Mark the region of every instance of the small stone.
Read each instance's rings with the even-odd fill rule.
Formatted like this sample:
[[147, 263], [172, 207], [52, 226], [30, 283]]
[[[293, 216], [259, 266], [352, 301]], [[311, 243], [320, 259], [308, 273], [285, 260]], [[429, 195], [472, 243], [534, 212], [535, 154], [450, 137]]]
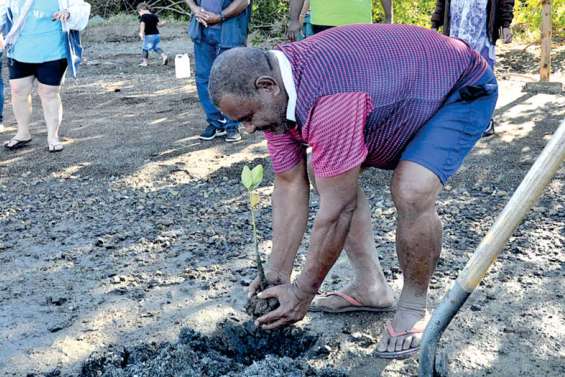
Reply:
[[475, 305], [471, 305], [470, 308], [470, 310], [475, 312], [477, 311], [481, 311], [481, 307], [477, 305], [473, 304]]

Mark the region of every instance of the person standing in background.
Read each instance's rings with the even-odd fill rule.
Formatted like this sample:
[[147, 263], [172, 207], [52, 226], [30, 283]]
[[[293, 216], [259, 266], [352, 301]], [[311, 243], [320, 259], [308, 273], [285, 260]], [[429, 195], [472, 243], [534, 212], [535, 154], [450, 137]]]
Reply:
[[2, 75], [2, 69], [4, 42], [4, 37], [2, 33], [0, 33], [0, 131], [4, 129], [3, 120], [4, 98], [4, 85]]
[[194, 44], [195, 70], [195, 77], [198, 95], [203, 108], [206, 113], [208, 125], [200, 135], [200, 139], [208, 141], [220, 136], [225, 136], [225, 142], [235, 142], [241, 140], [239, 129], [239, 123], [223, 115], [214, 105], [210, 99], [208, 91], [208, 83], [211, 68], [217, 56], [229, 49], [246, 45], [251, 11], [250, 0], [185, 0], [192, 13], [188, 33]]
[[49, 152], [60, 152], [64, 148], [59, 138], [59, 133], [63, 112], [60, 94], [60, 87], [68, 66], [72, 75], [76, 76], [82, 50], [78, 31], [84, 29], [88, 23], [90, 12], [90, 5], [82, 0], [7, 0], [0, 10], [0, 29], [9, 31], [5, 38], [5, 48], [8, 58], [12, 105], [17, 124], [17, 131], [15, 136], [4, 144], [5, 148], [11, 150], [26, 146], [31, 140], [30, 126], [32, 111], [31, 95], [34, 83], [37, 79], [37, 91], [41, 100], [47, 131], [47, 146]]
[[[290, 0], [289, 11], [289, 19], [287, 36], [291, 42], [300, 39], [300, 35], [303, 28], [303, 22], [300, 20], [305, 18], [311, 23], [313, 35], [317, 33], [335, 26], [354, 24], [368, 24], [372, 23], [373, 16], [372, 7], [372, 0], [352, 0], [348, 1], [336, 0]], [[392, 23], [392, 0], [381, 0], [385, 16], [384, 23]], [[305, 31], [304, 36], [310, 35]], [[308, 17], [304, 16], [308, 11]]]
[[[498, 39], [502, 37], [504, 43], [510, 43], [512, 39], [512, 33], [510, 28], [513, 18], [514, 0], [437, 0], [435, 10], [431, 17], [432, 29], [437, 30], [442, 27], [443, 34], [463, 40], [483, 56], [494, 71], [495, 61], [495, 46]], [[491, 119], [489, 126], [483, 136], [489, 136], [494, 134], [494, 120]]]

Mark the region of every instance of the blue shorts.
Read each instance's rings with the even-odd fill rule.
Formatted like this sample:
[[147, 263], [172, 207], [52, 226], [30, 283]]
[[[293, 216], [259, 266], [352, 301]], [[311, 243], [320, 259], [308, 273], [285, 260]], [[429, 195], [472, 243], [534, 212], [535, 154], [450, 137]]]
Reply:
[[160, 45], [160, 34], [153, 34], [149, 35], [145, 35], [143, 41], [143, 45], [142, 49], [145, 51], [150, 51], [161, 52]]
[[400, 160], [411, 161], [423, 166], [435, 173], [443, 185], [457, 171], [468, 154], [487, 128], [493, 115], [498, 95], [498, 87], [496, 79], [490, 67], [479, 80], [471, 85], [455, 90], [449, 95], [443, 105], [433, 116], [416, 134], [403, 151]]

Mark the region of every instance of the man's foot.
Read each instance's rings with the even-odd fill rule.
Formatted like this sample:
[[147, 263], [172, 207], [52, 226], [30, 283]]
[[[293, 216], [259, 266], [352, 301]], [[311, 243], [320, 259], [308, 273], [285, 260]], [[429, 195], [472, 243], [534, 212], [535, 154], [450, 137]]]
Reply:
[[25, 146], [32, 141], [31, 137], [30, 137], [26, 139], [20, 139], [15, 137], [10, 140], [4, 143], [4, 146], [6, 149], [13, 150], [21, 148]]
[[165, 54], [164, 54], [160, 57], [162, 57], [162, 65], [167, 65], [168, 63], [168, 56]]
[[147, 67], [148, 65], [148, 63], [146, 62], [142, 62], [138, 65], [141, 67]]
[[487, 137], [491, 136], [495, 134], [495, 123], [493, 119], [491, 119], [487, 128], [484, 132], [483, 131], [482, 137]]
[[241, 140], [241, 136], [238, 129], [237, 128], [235, 129], [227, 129], [227, 134], [225, 140], [227, 142], [235, 142]]
[[225, 129], [217, 128], [211, 125], [208, 125], [206, 129], [203, 131], [199, 137], [202, 140], [208, 141], [212, 140], [217, 137], [226, 135], [226, 133]]
[[430, 315], [426, 311], [398, 309], [392, 321], [385, 327], [385, 331], [377, 347], [377, 351], [374, 356], [387, 359], [401, 359], [409, 357], [415, 354], [419, 351], [420, 344], [423, 333], [430, 319]]
[[338, 292], [330, 292], [319, 296], [315, 298], [310, 308], [310, 311], [318, 311], [332, 313], [340, 313], [356, 311], [386, 312], [394, 310], [393, 304], [394, 302], [394, 297], [391, 289], [387, 285], [374, 287], [368, 289], [359, 287], [354, 285], [349, 285]]

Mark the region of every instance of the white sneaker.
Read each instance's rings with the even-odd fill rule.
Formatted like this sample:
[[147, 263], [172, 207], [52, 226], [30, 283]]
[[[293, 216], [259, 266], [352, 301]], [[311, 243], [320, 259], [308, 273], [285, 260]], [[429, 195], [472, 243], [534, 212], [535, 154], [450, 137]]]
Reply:
[[148, 65], [148, 63], [146, 62], [142, 62], [138, 65], [141, 67], [147, 67]]
[[162, 55], [162, 65], [167, 65], [168, 63], [168, 56], [166, 55]]

